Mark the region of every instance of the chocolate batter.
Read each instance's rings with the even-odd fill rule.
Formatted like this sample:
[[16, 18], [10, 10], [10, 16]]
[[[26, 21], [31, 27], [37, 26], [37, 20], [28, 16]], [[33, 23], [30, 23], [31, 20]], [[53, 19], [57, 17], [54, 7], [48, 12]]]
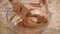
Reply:
[[[22, 4], [18, 2], [15, 2], [11, 0], [10, 1], [13, 6], [13, 11], [17, 14], [15, 15], [19, 15], [22, 19], [23, 20], [16, 25], [20, 28], [33, 28], [40, 27], [40, 25], [43, 26], [40, 24], [44, 24], [48, 22], [48, 19], [44, 18], [47, 16], [37, 15], [39, 14], [32, 15], [30, 11], [32, 10], [28, 9]], [[37, 18], [37, 21], [35, 22], [31, 19], [32, 17], [35, 18]], [[12, 17], [11, 20], [13, 19]]]

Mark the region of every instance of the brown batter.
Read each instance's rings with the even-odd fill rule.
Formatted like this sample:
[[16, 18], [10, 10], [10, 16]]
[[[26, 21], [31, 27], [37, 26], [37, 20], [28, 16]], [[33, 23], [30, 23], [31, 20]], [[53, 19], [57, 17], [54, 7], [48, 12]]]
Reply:
[[[22, 21], [17, 24], [18, 27], [23, 28], [34, 28], [40, 26], [41, 22], [42, 23], [44, 24], [48, 22], [48, 19], [44, 18], [47, 16], [37, 15], [39, 14], [32, 15], [30, 11], [32, 10], [28, 9], [22, 4], [18, 2], [13, 2], [15, 1], [10, 0], [12, 5], [13, 5], [13, 11], [22, 18]], [[35, 22], [31, 19], [32, 17], [35, 18], [37, 18], [37, 22]], [[11, 20], [13, 19], [12, 17]]]

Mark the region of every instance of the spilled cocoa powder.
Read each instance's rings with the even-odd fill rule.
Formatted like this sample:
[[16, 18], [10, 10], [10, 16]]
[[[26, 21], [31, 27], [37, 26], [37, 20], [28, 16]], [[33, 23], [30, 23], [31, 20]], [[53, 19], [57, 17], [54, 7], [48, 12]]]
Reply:
[[[40, 28], [40, 24], [43, 23], [44, 24], [48, 22], [48, 19], [44, 18], [47, 16], [42, 16], [37, 14], [33, 15], [32, 15], [30, 11], [32, 10], [28, 9], [22, 4], [18, 2], [16, 3], [12, 1], [11, 3], [13, 6], [13, 11], [17, 14], [15, 15], [19, 15], [21, 18], [23, 20], [16, 25], [20, 28], [34, 28], [39, 26]], [[31, 19], [29, 19], [33, 17], [33, 18], [37, 18], [37, 22], [35, 22]], [[12, 17], [11, 21], [13, 19]], [[42, 24], [41, 26], [43, 26]], [[10, 1], [11, 1], [12, 0], [10, 0]]]

